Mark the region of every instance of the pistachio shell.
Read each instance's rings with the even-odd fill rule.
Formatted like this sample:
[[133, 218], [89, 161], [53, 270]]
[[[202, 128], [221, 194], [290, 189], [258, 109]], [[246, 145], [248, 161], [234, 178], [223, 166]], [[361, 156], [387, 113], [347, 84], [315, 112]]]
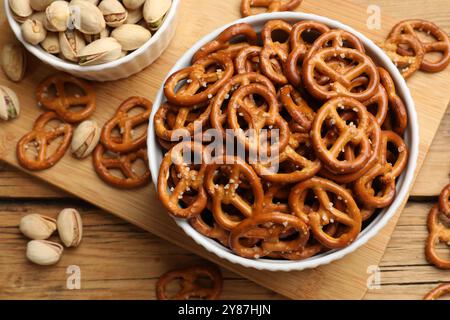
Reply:
[[27, 19], [21, 26], [21, 30], [24, 40], [34, 45], [38, 45], [40, 43], [46, 38], [47, 32], [43, 25], [40, 21], [31, 19]]
[[59, 214], [57, 220], [57, 226], [59, 235], [63, 244], [67, 247], [76, 247], [80, 244], [82, 237], [83, 229], [81, 217], [77, 210], [73, 209], [63, 209]]
[[146, 0], [144, 4], [143, 12], [144, 18], [149, 26], [150, 30], [157, 30], [161, 25], [167, 12], [168, 12], [172, 4], [172, 0], [157, 0], [159, 1], [151, 0]]
[[8, 43], [3, 46], [0, 63], [2, 68], [4, 72], [10, 80], [17, 82], [23, 79], [26, 69], [26, 54], [24, 48], [18, 44], [14, 44]]
[[122, 52], [122, 48], [119, 42], [115, 39], [111, 37], [101, 39], [97, 40], [91, 43], [82, 49], [79, 55], [79, 65], [93, 65], [100, 64], [117, 60], [121, 56]]
[[46, 51], [51, 54], [58, 54], [60, 53], [59, 34], [54, 32], [47, 32], [47, 35], [43, 42], [40, 44], [42, 48]]
[[50, 265], [56, 264], [60, 259], [63, 252], [63, 246], [57, 243], [44, 240], [31, 240], [27, 245], [26, 256], [28, 260], [36, 264], [45, 266]]
[[106, 25], [105, 20], [102, 13], [98, 7], [91, 3], [87, 1], [83, 0], [74, 0], [70, 3], [70, 7], [72, 14], [72, 20], [75, 28], [85, 34], [99, 34], [105, 29]]
[[78, 61], [78, 55], [81, 50], [85, 47], [85, 41], [83, 35], [79, 31], [75, 30], [67, 30], [64, 32], [59, 33], [59, 38], [60, 50], [63, 56], [68, 60], [76, 62]]
[[71, 151], [73, 155], [77, 158], [81, 159], [86, 157], [91, 154], [94, 149], [98, 143], [100, 138], [100, 133], [101, 131], [96, 121], [92, 120], [86, 120], [78, 125], [74, 132], [71, 144]]
[[146, 0], [123, 0], [123, 5], [129, 10], [134, 10], [138, 9], [142, 7], [145, 1]]
[[18, 98], [16, 94], [13, 90], [9, 88], [4, 86], [0, 86], [0, 119], [4, 120], [6, 121], [17, 117], [20, 113], [20, 103]]
[[70, 11], [68, 3], [65, 1], [60, 0], [52, 2], [45, 10], [46, 18], [45, 27], [50, 31], [58, 32], [62, 32], [66, 30], [69, 24], [70, 20]]
[[111, 27], [117, 27], [123, 24], [126, 20], [128, 15], [127, 11], [121, 3], [117, 0], [102, 0], [98, 7], [103, 15], [107, 25]]
[[9, 0], [9, 5], [13, 14], [15, 19], [19, 22], [21, 23], [27, 19], [33, 13], [33, 9], [32, 9], [30, 4], [30, 0]]
[[127, 18], [125, 22], [125, 24], [136, 24], [143, 19], [143, 13], [141, 9], [138, 9], [134, 10], [128, 10], [128, 13]]
[[37, 214], [28, 214], [21, 219], [19, 226], [20, 231], [27, 237], [34, 240], [44, 240], [49, 238], [57, 228], [55, 219]]
[[87, 44], [91, 43], [96, 40], [101, 39], [108, 37], [109, 37], [110, 33], [110, 32], [109, 28], [105, 28], [101, 33], [97, 34], [87, 35], [89, 34], [83, 34], [85, 40]]
[[48, 6], [53, 2], [57, 0], [30, 0], [30, 4], [32, 9], [36, 11], [44, 11], [46, 8]]
[[133, 24], [125, 24], [115, 29], [111, 32], [111, 36], [117, 40], [121, 45], [123, 50], [130, 51], [135, 50], [139, 48], [152, 37], [150, 31], [141, 26]]

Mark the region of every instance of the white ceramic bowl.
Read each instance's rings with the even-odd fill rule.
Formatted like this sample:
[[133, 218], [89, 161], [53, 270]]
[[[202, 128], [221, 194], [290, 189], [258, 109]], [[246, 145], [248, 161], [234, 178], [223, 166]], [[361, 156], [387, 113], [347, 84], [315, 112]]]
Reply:
[[[397, 195], [392, 205], [384, 210], [361, 232], [356, 240], [346, 248], [329, 251], [302, 261], [297, 261], [262, 259], [249, 259], [238, 256], [217, 242], [202, 235], [192, 228], [186, 220], [180, 219], [175, 219], [176, 223], [191, 237], [199, 244], [212, 253], [233, 263], [262, 270], [281, 271], [301, 270], [327, 264], [335, 260], [339, 259], [352, 252], [363, 245], [381, 230], [398, 210], [408, 193], [412, 183], [418, 155], [419, 137], [419, 129], [414, 102], [404, 79], [385, 53], [369, 39], [352, 28], [342, 23], [320, 16], [309, 14], [289, 12], [263, 14], [249, 17], [236, 21], [214, 31], [199, 41], [187, 52], [181, 58], [174, 66], [169, 75], [178, 70], [189, 65], [193, 54], [203, 45], [212, 40], [227, 27], [236, 23], [243, 22], [250, 23], [258, 32], [267, 21], [275, 19], [282, 19], [292, 23], [303, 20], [314, 20], [325, 24], [332, 28], [338, 28], [346, 30], [359, 37], [363, 42], [369, 55], [380, 65], [387, 69], [393, 77], [399, 94], [405, 102], [409, 118], [408, 128], [405, 133], [405, 141], [409, 148], [409, 160], [405, 171], [399, 178], [397, 182]], [[150, 168], [153, 181], [157, 181], [160, 164], [163, 156], [155, 136], [153, 122], [154, 115], [161, 104], [165, 100], [162, 87], [156, 97], [150, 120], [148, 135], [148, 152]]]
[[116, 80], [128, 77], [139, 72], [152, 63], [161, 55], [168, 46], [175, 34], [179, 12], [179, 6], [182, 0], [174, 0], [162, 26], [142, 47], [123, 57], [115, 61], [103, 64], [91, 66], [81, 66], [67, 61], [48, 53], [39, 46], [35, 46], [26, 42], [23, 38], [21, 33], [20, 24], [14, 20], [9, 4], [9, 0], [3, 0], [7, 19], [10, 26], [18, 40], [24, 45], [26, 49], [43, 62], [53, 67], [58, 70], [69, 73], [75, 76], [89, 80], [100, 81], [109, 81]]

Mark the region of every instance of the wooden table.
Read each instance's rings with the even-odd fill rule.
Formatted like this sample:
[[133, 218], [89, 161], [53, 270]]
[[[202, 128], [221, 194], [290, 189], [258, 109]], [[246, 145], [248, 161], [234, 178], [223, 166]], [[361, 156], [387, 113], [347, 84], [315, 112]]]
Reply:
[[[115, 217], [30, 178], [14, 169], [0, 164], [0, 299], [12, 298], [37, 299], [84, 299], [105, 298], [128, 299], [154, 299], [154, 283], [162, 273], [169, 269], [203, 262], [199, 257], [157, 238]], [[449, 181], [450, 161], [446, 156], [450, 154], [450, 108], [442, 123], [414, 189], [410, 200], [402, 215], [381, 263], [381, 284], [379, 289], [368, 290], [365, 299], [420, 299], [429, 290], [441, 282], [450, 280], [449, 273], [430, 266], [425, 261], [423, 251], [426, 229], [425, 222], [427, 213], [440, 189]], [[63, 266], [37, 267], [26, 261], [24, 254], [27, 240], [19, 233], [17, 226], [21, 216], [33, 212], [54, 216], [64, 207], [74, 207], [83, 212], [85, 231], [82, 245], [78, 248], [64, 251]], [[377, 0], [383, 12], [401, 19], [416, 17], [432, 20], [450, 32], [450, 8], [447, 0], [432, 0], [424, 10], [420, 0], [402, 1]], [[279, 299], [283, 297], [223, 269], [225, 279], [223, 299]], [[66, 268], [69, 264], [79, 266], [81, 271], [81, 290], [68, 290], [66, 286]], [[372, 4], [371, 0], [351, 0], [362, 5]]]

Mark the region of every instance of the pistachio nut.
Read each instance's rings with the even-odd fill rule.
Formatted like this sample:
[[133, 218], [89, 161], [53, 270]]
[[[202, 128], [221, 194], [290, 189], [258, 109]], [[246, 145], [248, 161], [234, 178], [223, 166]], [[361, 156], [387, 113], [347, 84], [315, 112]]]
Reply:
[[57, 226], [59, 235], [63, 244], [67, 247], [76, 247], [80, 244], [82, 237], [82, 233], [83, 229], [81, 217], [77, 210], [73, 209], [63, 209], [59, 214], [57, 220]]
[[151, 31], [156, 31], [161, 26], [163, 21], [166, 14], [169, 10], [172, 4], [172, 0], [157, 0], [159, 1], [151, 0], [146, 0], [144, 4], [143, 13], [144, 18], [148, 25]]
[[33, 10], [30, 4], [30, 0], [9, 0], [9, 5], [12, 12], [15, 20], [21, 23], [23, 23], [26, 19], [32, 15], [33, 11]]
[[110, 32], [109, 28], [105, 28], [101, 33], [97, 34], [87, 35], [89, 34], [83, 34], [84, 38], [86, 43], [91, 43], [96, 40], [101, 39], [108, 37], [109, 37], [110, 33]]
[[101, 131], [96, 121], [92, 120], [86, 120], [79, 124], [75, 130], [73, 136], [71, 144], [71, 151], [73, 155], [77, 158], [81, 159], [86, 157], [91, 154], [91, 153], [99, 142], [100, 136]]
[[26, 256], [28, 260], [36, 264], [45, 266], [50, 265], [56, 264], [60, 259], [63, 252], [63, 246], [57, 243], [49, 241], [43, 240], [33, 240], [27, 243]]
[[53, 2], [57, 0], [30, 0], [30, 4], [32, 9], [36, 11], [45, 11], [46, 7], [47, 7]]
[[143, 19], [143, 13], [141, 9], [138, 9], [134, 10], [128, 10], [128, 13], [126, 21], [123, 23], [128, 24], [136, 24]]
[[139, 25], [131, 24], [125, 24], [115, 29], [111, 32], [111, 36], [117, 40], [121, 45], [123, 50], [130, 51], [135, 50], [139, 48], [146, 42], [151, 38], [151, 34], [149, 30]]
[[52, 32], [48, 31], [50, 32], [47, 32], [47, 35], [43, 42], [40, 44], [43, 49], [47, 52], [51, 54], [58, 54], [60, 53], [60, 49], [59, 38], [58, 33]]
[[19, 44], [14, 44], [8, 43], [3, 46], [1, 54], [0, 61], [1, 66], [4, 72], [10, 80], [17, 82], [22, 80], [24, 76], [26, 68], [26, 54], [24, 48]]
[[102, 0], [98, 7], [103, 15], [107, 25], [111, 27], [117, 27], [123, 24], [126, 20], [128, 15], [127, 11], [121, 3], [117, 0]]
[[91, 3], [87, 1], [83, 0], [73, 0], [70, 4], [70, 9], [72, 13], [72, 21], [75, 28], [85, 34], [98, 34], [102, 32], [106, 27], [106, 23], [102, 13], [98, 7]]
[[31, 19], [27, 19], [21, 26], [21, 29], [22, 35], [25, 41], [34, 45], [38, 45], [40, 43], [46, 38], [47, 32], [43, 25], [40, 21]]
[[69, 29], [64, 32], [59, 32], [59, 39], [60, 51], [66, 59], [71, 61], [78, 62], [78, 55], [81, 50], [85, 47], [85, 41], [83, 35], [77, 30], [69, 30]]
[[91, 43], [82, 49], [79, 55], [79, 65], [93, 65], [100, 64], [117, 60], [121, 56], [122, 52], [122, 48], [119, 42], [115, 39], [111, 37], [101, 39], [97, 40]]
[[44, 240], [49, 238], [57, 228], [55, 219], [37, 214], [28, 214], [21, 219], [19, 226], [20, 231], [27, 237], [33, 240]]
[[7, 121], [8, 120], [13, 119], [19, 116], [20, 112], [20, 103], [18, 98], [16, 94], [13, 90], [9, 88], [4, 86], [0, 86], [0, 119]]
[[142, 7], [145, 1], [146, 0], [123, 0], [123, 5], [129, 10], [134, 10], [138, 9]]
[[45, 27], [50, 31], [58, 32], [62, 32], [66, 30], [69, 24], [70, 20], [70, 11], [68, 2], [59, 0], [53, 2], [46, 8], [45, 13], [46, 14]]

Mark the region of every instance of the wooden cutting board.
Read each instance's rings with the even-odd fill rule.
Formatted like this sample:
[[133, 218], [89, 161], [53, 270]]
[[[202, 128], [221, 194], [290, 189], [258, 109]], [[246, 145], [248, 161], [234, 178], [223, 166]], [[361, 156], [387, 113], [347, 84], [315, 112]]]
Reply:
[[[197, 245], [180, 230], [157, 201], [153, 187], [130, 191], [117, 190], [106, 185], [98, 179], [92, 168], [91, 159], [79, 161], [66, 154], [63, 160], [50, 170], [31, 174], [96, 205], [154, 234], [215, 262], [260, 284], [291, 298], [302, 299], [360, 299], [367, 290], [367, 266], [378, 265], [398, 218], [400, 211], [379, 234], [367, 244], [355, 252], [334, 263], [314, 269], [300, 272], [276, 273], [243, 268], [220, 259]], [[151, 66], [139, 74], [128, 79], [115, 82], [94, 84], [98, 98], [98, 109], [93, 117], [101, 124], [108, 120], [122, 100], [132, 95], [142, 95], [152, 100], [168, 71], [177, 59], [197, 40], [214, 29], [239, 17], [239, 0], [220, 1], [202, 0], [183, 0], [181, 7], [181, 17], [176, 37], [164, 55]], [[421, 129], [420, 153], [418, 168], [420, 167], [450, 98], [450, 69], [434, 75], [417, 73], [409, 82], [417, 107]], [[45, 76], [55, 72], [35, 59], [30, 58], [27, 76], [19, 85], [6, 80], [4, 76], [0, 79], [0, 84], [11, 86], [19, 95], [22, 106], [22, 113], [19, 119], [6, 123], [0, 123], [0, 158], [12, 165], [17, 167], [15, 148], [17, 140], [32, 127], [33, 122], [42, 111], [37, 107], [34, 92], [36, 86]], [[301, 6], [302, 11], [326, 16], [343, 22], [357, 29], [376, 41], [382, 40], [396, 20], [383, 15], [383, 30], [373, 31], [367, 29], [366, 24], [367, 15], [366, 8], [337, 0], [322, 1], [316, 0], [305, 0]], [[5, 31], [0, 36], [0, 44], [13, 39], [11, 32]], [[3, 30], [8, 30], [5, 18], [1, 12], [0, 25]]]

